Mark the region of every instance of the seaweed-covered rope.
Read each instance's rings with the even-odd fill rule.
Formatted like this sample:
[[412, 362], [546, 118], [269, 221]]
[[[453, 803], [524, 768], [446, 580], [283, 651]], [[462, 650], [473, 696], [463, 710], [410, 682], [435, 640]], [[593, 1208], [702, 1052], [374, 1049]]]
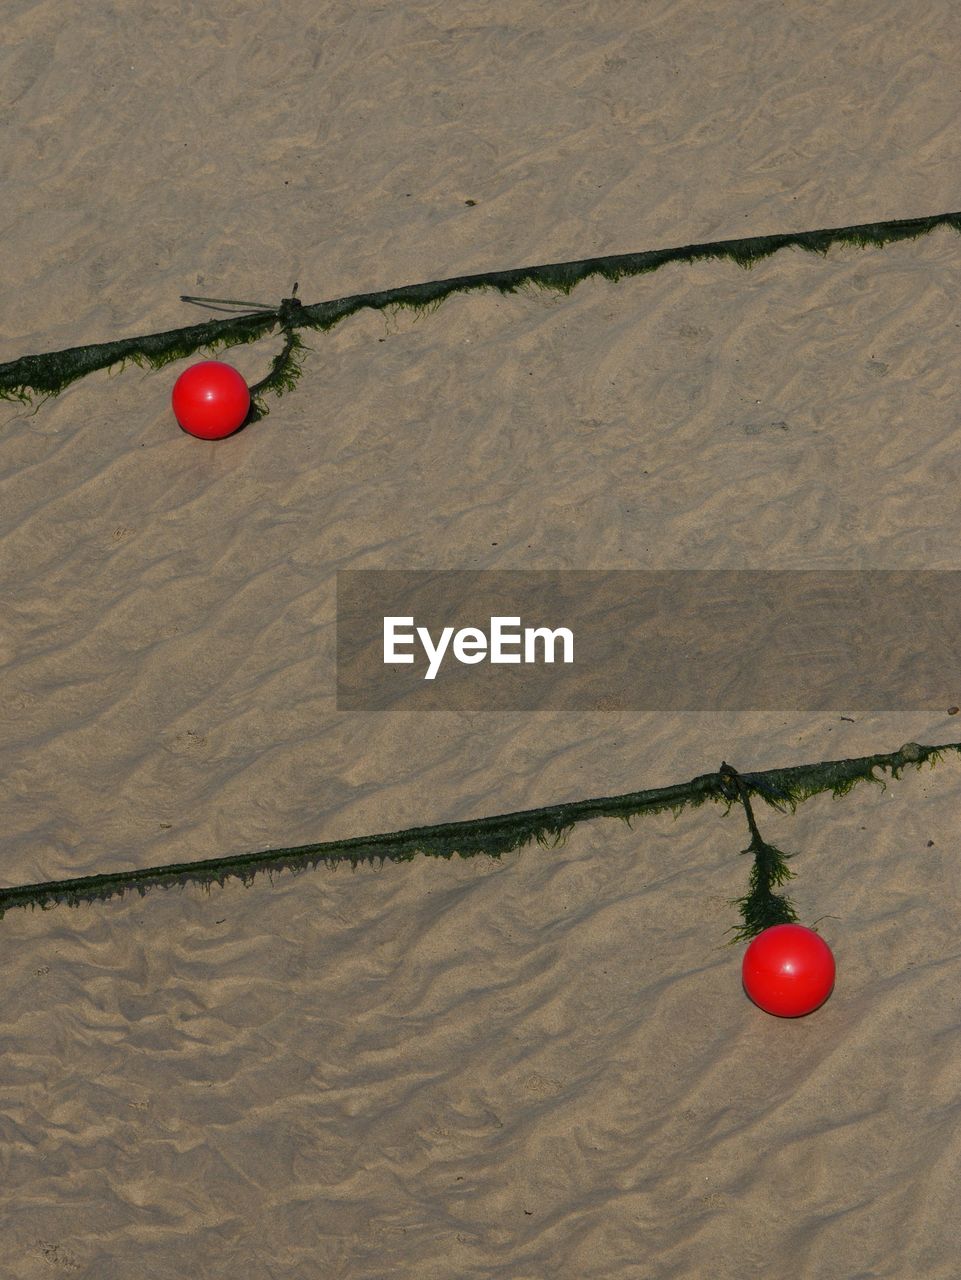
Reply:
[[575, 825], [603, 817], [616, 817], [628, 822], [640, 814], [670, 810], [677, 814], [687, 806], [697, 807], [709, 799], [724, 805], [726, 813], [738, 801], [745, 807], [752, 841], [744, 852], [754, 855], [748, 893], [736, 901], [743, 923], [732, 931], [736, 940], [749, 938], [771, 924], [797, 918], [789, 901], [772, 891], [791, 876], [782, 853], [762, 839], [750, 802], [752, 796], [779, 810], [792, 812], [801, 801], [825, 791], [841, 797], [862, 780], [884, 785], [884, 774], [897, 779], [906, 767], [935, 763], [950, 751], [961, 754], [961, 741], [934, 747], [909, 743], [890, 753], [742, 773], [723, 762], [719, 770], [683, 783], [494, 816], [369, 836], [175, 864], [0, 888], [0, 915], [13, 907], [46, 907], [102, 900], [136, 889], [142, 896], [153, 886], [223, 883], [231, 877], [250, 883], [259, 872], [300, 871], [318, 865], [406, 862], [419, 855], [445, 858], [487, 855], [494, 859], [533, 842], [549, 848], [558, 846]]
[[34, 397], [56, 395], [73, 382], [94, 371], [130, 361], [153, 369], [202, 351], [210, 353], [280, 332], [285, 336], [284, 347], [265, 378], [252, 389], [259, 414], [267, 412], [262, 396], [269, 391], [278, 394], [295, 386], [304, 349], [296, 331], [307, 328], [325, 331], [361, 309], [430, 308], [454, 294], [490, 288], [508, 294], [530, 285], [568, 293], [578, 283], [595, 275], [612, 281], [653, 271], [668, 263], [727, 258], [745, 267], [790, 246], [824, 255], [833, 245], [882, 246], [894, 241], [917, 238], [945, 225], [961, 232], [961, 211], [934, 215], [808, 231], [725, 240], [464, 275], [303, 305], [294, 294], [275, 307], [185, 296], [181, 300], [207, 305], [218, 310], [248, 308], [226, 318], [151, 334], [23, 357], [0, 365], [0, 398], [30, 402]]

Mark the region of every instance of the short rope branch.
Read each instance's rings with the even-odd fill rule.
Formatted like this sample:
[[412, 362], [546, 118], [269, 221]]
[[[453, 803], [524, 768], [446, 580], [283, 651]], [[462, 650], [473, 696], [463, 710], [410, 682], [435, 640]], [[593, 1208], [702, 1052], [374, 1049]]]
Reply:
[[753, 861], [747, 894], [733, 901], [740, 911], [743, 924], [731, 928], [732, 942], [747, 941], [772, 925], [795, 922], [798, 917], [793, 905], [787, 896], [774, 892], [795, 875], [787, 865], [788, 855], [766, 841], [761, 834], [753, 810], [748, 789], [739, 773], [726, 762], [722, 762], [719, 773], [726, 795], [736, 798], [744, 809], [751, 838], [749, 846], [741, 853], [753, 855]]
[[294, 388], [297, 384], [302, 373], [302, 356], [308, 349], [293, 329], [287, 326], [284, 330], [284, 344], [280, 352], [273, 358], [270, 370], [266, 376], [249, 388], [252, 409], [248, 419], [248, 423], [260, 420], [270, 412], [263, 397], [268, 393], [281, 394]]

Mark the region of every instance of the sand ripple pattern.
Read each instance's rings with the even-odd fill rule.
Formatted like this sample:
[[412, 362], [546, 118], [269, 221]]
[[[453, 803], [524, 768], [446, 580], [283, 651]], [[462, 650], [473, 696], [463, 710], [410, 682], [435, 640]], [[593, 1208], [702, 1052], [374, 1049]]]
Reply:
[[[798, 1024], [765, 1018], [740, 993], [737, 953], [722, 946], [746, 872], [742, 820], [712, 811], [580, 829], [565, 847], [485, 861], [311, 874], [34, 914], [11, 912], [0, 924], [6, 998], [0, 1006], [0, 1170], [3, 1276], [235, 1280], [639, 1280], [696, 1277], [956, 1277], [961, 1104], [957, 836], [961, 773], [950, 765], [887, 788], [766, 818], [765, 835], [797, 856], [796, 901], [836, 947], [841, 982], [826, 1008]], [[959, 568], [961, 515], [958, 356], [961, 239], [941, 233], [881, 251], [778, 255], [746, 274], [727, 262], [668, 268], [640, 281], [584, 283], [572, 296], [456, 297], [432, 317], [359, 315], [313, 342], [302, 387], [255, 429], [212, 446], [177, 434], [167, 400], [177, 371], [92, 376], [34, 414], [0, 410], [0, 873], [7, 884], [440, 822], [681, 780], [727, 761], [747, 770], [954, 738], [961, 690], [937, 690], [915, 716], [493, 715], [341, 715], [334, 704], [335, 573], [342, 568]], [[182, 292], [279, 300], [296, 278], [306, 299], [533, 262], [957, 209], [958, 22], [948, 0], [870, 6], [861, 0], [442, 3], [438, 0], [81, 6], [12, 0], [0, 36], [4, 266], [0, 358], [183, 324]], [[237, 351], [244, 375], [262, 377], [270, 351]]]

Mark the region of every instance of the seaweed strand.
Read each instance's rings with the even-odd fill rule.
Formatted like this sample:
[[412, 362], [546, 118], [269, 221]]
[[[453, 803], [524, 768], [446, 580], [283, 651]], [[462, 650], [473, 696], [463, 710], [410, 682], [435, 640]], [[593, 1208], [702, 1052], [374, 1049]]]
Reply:
[[0, 888], [0, 915], [15, 907], [42, 907], [104, 900], [134, 890], [142, 895], [155, 886], [223, 883], [233, 877], [249, 884], [260, 872], [299, 871], [319, 865], [407, 862], [419, 855], [444, 858], [486, 855], [494, 859], [534, 842], [553, 849], [575, 825], [605, 816], [629, 821], [637, 815], [699, 806], [709, 800], [729, 806], [738, 799], [746, 809], [752, 840], [748, 850], [756, 856], [747, 900], [752, 902], [751, 913], [741, 912], [747, 929], [774, 908], [766, 900], [759, 916], [754, 908], [783, 881], [782, 855], [762, 839], [749, 801], [754, 797], [775, 808], [792, 810], [806, 798], [826, 791], [841, 797], [863, 780], [884, 786], [884, 775], [899, 779], [905, 768], [937, 763], [948, 752], [961, 753], [961, 742], [933, 746], [908, 743], [894, 752], [740, 774], [724, 763], [719, 771], [698, 776], [687, 782], [481, 818], [334, 841]]
[[724, 240], [463, 275], [303, 305], [293, 295], [276, 307], [183, 295], [183, 300], [217, 309], [251, 308], [225, 318], [152, 334], [21, 357], [0, 365], [0, 399], [26, 401], [57, 394], [86, 374], [130, 361], [153, 369], [200, 352], [212, 353], [238, 344], [256, 341], [279, 329], [286, 339], [280, 362], [260, 385], [263, 391], [283, 392], [296, 383], [296, 348], [288, 344], [294, 331], [306, 327], [325, 331], [361, 309], [384, 310], [391, 307], [432, 308], [453, 294], [493, 288], [507, 295], [530, 285], [569, 293], [578, 283], [595, 275], [613, 281], [650, 272], [672, 262], [688, 263], [708, 259], [729, 259], [745, 268], [789, 246], [824, 255], [835, 245], [877, 246], [922, 236], [944, 225], [961, 233], [961, 211], [815, 230]]
[[787, 896], [774, 892], [795, 875], [787, 864], [788, 855], [764, 840], [758, 827], [751, 802], [749, 790], [736, 770], [722, 761], [720, 772], [731, 798], [739, 801], [744, 809], [751, 839], [749, 846], [741, 852], [753, 856], [748, 893], [732, 902], [739, 908], [743, 924], [730, 930], [733, 935], [732, 942], [747, 941], [771, 926], [798, 921], [798, 915]]

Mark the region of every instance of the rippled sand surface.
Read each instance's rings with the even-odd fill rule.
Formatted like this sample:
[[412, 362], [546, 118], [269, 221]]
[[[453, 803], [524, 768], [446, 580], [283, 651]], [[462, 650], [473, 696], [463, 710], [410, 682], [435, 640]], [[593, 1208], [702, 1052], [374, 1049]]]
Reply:
[[[748, 871], [743, 817], [715, 809], [578, 828], [563, 846], [486, 859], [311, 873], [6, 916], [0, 922], [0, 1171], [3, 1275], [19, 1280], [55, 1277], [607, 1280], [641, 1277], [955, 1277], [959, 1242], [953, 1207], [961, 1157], [961, 885], [956, 861], [961, 765], [951, 761], [897, 782], [763, 816], [765, 835], [795, 856], [794, 900], [836, 950], [839, 985], [825, 1008], [800, 1022], [767, 1018], [740, 991], [738, 950], [724, 945]], [[0, 408], [0, 876], [7, 885], [449, 821], [683, 780], [720, 764], [756, 769], [960, 738], [948, 688], [915, 714], [565, 714], [345, 713], [335, 709], [335, 572], [349, 568], [961, 568], [958, 357], [961, 241], [945, 232], [885, 249], [779, 254], [747, 272], [718, 261], [552, 294], [458, 296], [433, 315], [362, 316], [313, 336], [302, 384], [261, 423], [218, 445], [188, 440], [170, 417], [169, 392], [179, 368], [93, 375], [33, 412]], [[848, 3], [342, 4], [91, 4], [72, 17], [60, 5], [15, 0], [5, 15], [0, 61], [4, 274], [0, 358], [195, 322], [180, 292], [276, 301], [296, 279], [307, 301], [452, 274], [713, 239], [935, 213], [961, 207], [956, 160], [958, 31], [952, 6]], [[229, 356], [254, 381], [277, 348], [268, 343]]]

